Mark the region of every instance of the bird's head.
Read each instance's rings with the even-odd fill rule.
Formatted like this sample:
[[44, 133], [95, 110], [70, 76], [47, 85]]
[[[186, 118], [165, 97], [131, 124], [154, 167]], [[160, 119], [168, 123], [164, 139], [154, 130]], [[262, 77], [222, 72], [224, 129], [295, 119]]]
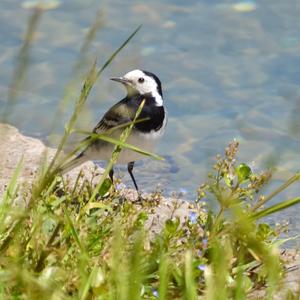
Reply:
[[146, 71], [138, 70], [134, 70], [127, 73], [121, 77], [114, 77], [110, 79], [122, 83], [126, 88], [129, 96], [137, 94], [143, 95], [147, 94], [151, 94], [153, 97], [157, 97], [162, 98], [162, 92], [161, 83], [158, 77], [152, 73]]

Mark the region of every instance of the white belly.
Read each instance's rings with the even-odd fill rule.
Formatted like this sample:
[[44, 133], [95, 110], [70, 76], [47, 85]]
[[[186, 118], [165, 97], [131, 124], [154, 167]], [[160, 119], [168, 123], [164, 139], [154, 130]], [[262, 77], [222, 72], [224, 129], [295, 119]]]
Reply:
[[[148, 152], [153, 153], [156, 145], [162, 135], [163, 135], [164, 129], [157, 132], [153, 132], [146, 134], [138, 133], [134, 130], [127, 140], [126, 143], [137, 147]], [[112, 152], [113, 152], [115, 145], [110, 143], [100, 143], [96, 146], [92, 145], [85, 151], [86, 156], [91, 160], [106, 160], [106, 161], [110, 160]], [[139, 160], [148, 157], [144, 155], [129, 149], [123, 148], [119, 156], [117, 163], [126, 164], [130, 162]], [[114, 138], [118, 138], [116, 135]]]

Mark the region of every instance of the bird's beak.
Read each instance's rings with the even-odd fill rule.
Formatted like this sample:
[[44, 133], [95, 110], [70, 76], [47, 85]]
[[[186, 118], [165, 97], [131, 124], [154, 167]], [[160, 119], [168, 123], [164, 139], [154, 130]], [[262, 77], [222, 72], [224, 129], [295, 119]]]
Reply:
[[109, 79], [111, 79], [111, 80], [122, 83], [122, 84], [129, 85], [131, 84], [131, 81], [123, 77], [113, 77]]

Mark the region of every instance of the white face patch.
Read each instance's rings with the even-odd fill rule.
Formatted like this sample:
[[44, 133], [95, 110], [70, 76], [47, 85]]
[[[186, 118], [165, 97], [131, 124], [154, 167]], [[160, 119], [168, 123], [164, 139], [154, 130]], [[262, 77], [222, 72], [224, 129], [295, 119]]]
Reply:
[[139, 70], [133, 70], [124, 75], [123, 79], [127, 79], [131, 82], [131, 86], [127, 88], [132, 88], [137, 91], [142, 95], [144, 94], [151, 93], [154, 98], [155, 98], [157, 106], [159, 106], [163, 105], [163, 101], [161, 96], [158, 92], [158, 87], [156, 81], [151, 77], [145, 74], [143, 71]]

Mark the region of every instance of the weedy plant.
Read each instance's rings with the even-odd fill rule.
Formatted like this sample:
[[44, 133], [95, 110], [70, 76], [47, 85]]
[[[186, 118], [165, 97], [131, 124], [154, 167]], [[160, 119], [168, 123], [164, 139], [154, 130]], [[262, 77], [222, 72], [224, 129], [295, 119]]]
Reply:
[[[235, 140], [226, 148], [224, 157], [219, 156], [206, 183], [199, 187], [197, 202], [191, 203], [192, 209], [186, 219], [170, 216], [160, 227], [154, 226], [153, 212], [158, 210], [163, 197], [158, 193], [153, 193], [139, 203], [129, 202], [121, 192], [112, 188], [107, 176], [122, 148], [127, 147], [158, 159], [159, 157], [127, 144], [126, 140], [134, 123], [138, 121], [139, 109], [135, 121], [126, 125], [120, 140], [110, 139], [106, 136], [95, 135], [91, 138], [102, 138], [116, 145], [112, 158], [96, 187], [80, 173], [75, 183], [71, 185], [57, 174], [60, 164], [60, 154], [95, 81], [116, 55], [136, 33], [137, 29], [97, 72], [95, 63], [86, 77], [73, 114], [67, 126], [54, 158], [49, 165], [42, 165], [39, 175], [29, 190], [19, 190], [18, 179], [22, 165], [21, 160], [0, 202], [0, 299], [7, 299], [158, 299], [246, 299], [258, 289], [265, 289], [264, 297], [271, 299], [277, 291], [285, 274], [284, 263], [281, 258], [279, 246], [284, 242], [278, 237], [283, 228], [272, 227], [260, 221], [262, 217], [284, 209], [299, 202], [300, 198], [283, 201], [267, 208], [262, 207], [291, 184], [299, 180], [300, 174], [294, 176], [268, 196], [264, 196], [261, 191], [271, 178], [270, 173], [255, 174], [248, 165], [236, 161], [238, 144]], [[219, 204], [215, 211], [206, 208], [211, 200]], [[300, 295], [287, 291], [288, 299], [295, 299]], [[88, 146], [83, 143], [80, 147]]]
[[[219, 156], [206, 184], [199, 187], [199, 197], [188, 217], [182, 220], [170, 216], [159, 228], [153, 228], [153, 210], [160, 206], [161, 194], [153, 194], [139, 204], [126, 200], [120, 191], [101, 187], [95, 194], [95, 187], [80, 174], [74, 186], [58, 177], [42, 191], [37, 202], [31, 207], [20, 205], [20, 201], [26, 202], [28, 195], [20, 194], [17, 189], [17, 175], [21, 167], [20, 163], [2, 200], [0, 209], [1, 239], [0, 249], [1, 279], [1, 298], [56, 299], [195, 299], [202, 297], [206, 299], [246, 299], [258, 289], [264, 288], [266, 298], [272, 298], [285, 274], [284, 262], [281, 260], [279, 247], [282, 241], [278, 237], [281, 232], [281, 228], [273, 228], [265, 223], [257, 223], [258, 219], [267, 214], [288, 205], [290, 201], [283, 202], [267, 209], [256, 208], [263, 198], [258, 193], [270, 178], [270, 173], [253, 174], [247, 165], [235, 163], [235, 159], [238, 143], [233, 141], [226, 150], [224, 159]], [[205, 204], [208, 200], [219, 202], [219, 208], [217, 212], [208, 211]], [[19, 204], [13, 204], [17, 197]]]

